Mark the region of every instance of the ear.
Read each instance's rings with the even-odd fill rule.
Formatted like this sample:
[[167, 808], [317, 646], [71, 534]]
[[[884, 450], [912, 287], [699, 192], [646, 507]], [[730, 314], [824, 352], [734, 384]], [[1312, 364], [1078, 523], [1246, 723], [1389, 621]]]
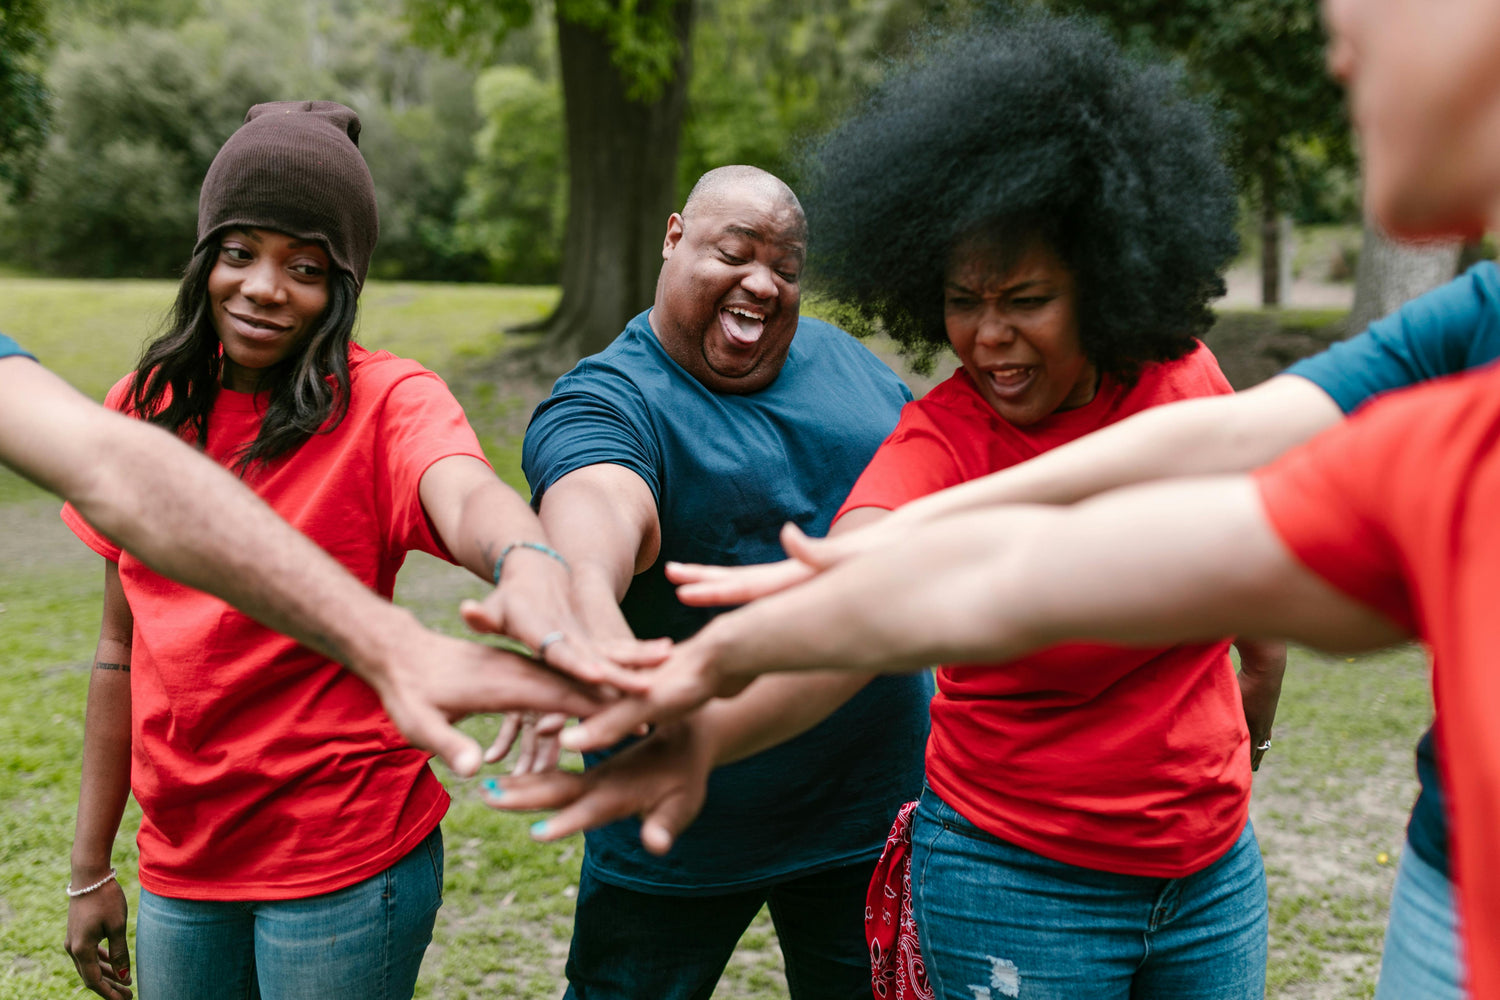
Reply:
[[684, 233], [684, 218], [678, 213], [673, 213], [668, 220], [666, 234], [664, 240], [662, 254], [663, 260], [669, 259], [680, 241]]

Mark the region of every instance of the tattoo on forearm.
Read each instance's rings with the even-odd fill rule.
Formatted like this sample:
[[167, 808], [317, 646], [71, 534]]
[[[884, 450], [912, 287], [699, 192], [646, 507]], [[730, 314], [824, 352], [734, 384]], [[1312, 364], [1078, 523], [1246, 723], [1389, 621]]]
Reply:
[[111, 671], [130, 672], [130, 663], [95, 662], [94, 669], [99, 670]]

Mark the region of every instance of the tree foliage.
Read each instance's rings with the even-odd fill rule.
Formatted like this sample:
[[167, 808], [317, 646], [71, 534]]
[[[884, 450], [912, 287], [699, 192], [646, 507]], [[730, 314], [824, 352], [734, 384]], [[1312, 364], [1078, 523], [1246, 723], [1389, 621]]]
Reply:
[[[678, 5], [691, 5], [695, 0], [552, 0], [559, 19], [599, 32], [608, 44], [611, 60], [631, 99], [645, 104], [659, 100], [666, 85], [673, 80], [681, 46], [674, 26]], [[498, 60], [511, 33], [531, 26], [539, 4], [528, 0], [406, 0], [406, 9], [415, 41], [486, 64]]]
[[382, 214], [382, 234], [371, 269], [376, 275], [468, 279], [487, 276], [485, 257], [457, 240], [455, 212], [473, 156], [471, 137], [480, 124], [473, 106], [473, 71], [409, 44], [393, 0], [266, 0], [250, 7], [223, 0], [183, 0], [163, 5], [132, 0], [77, 0], [60, 23], [59, 47], [46, 72], [57, 106], [52, 134], [38, 158], [32, 188], [19, 193], [0, 250], [13, 261], [50, 273], [108, 276], [170, 276], [182, 266], [195, 240], [197, 189], [215, 153], [253, 103], [269, 100], [325, 98], [343, 101], [360, 112], [364, 128], [360, 143], [374, 175]]
[[557, 279], [566, 217], [565, 158], [562, 137], [562, 99], [555, 81], [542, 79], [534, 71], [518, 66], [496, 66], [482, 73], [477, 86], [477, 102], [485, 122], [475, 139], [476, 161], [469, 171], [467, 189], [458, 211], [460, 239], [486, 257], [494, 280], [524, 283], [548, 283]]
[[0, 181], [23, 182], [29, 155], [44, 141], [50, 117], [48, 95], [41, 76], [41, 58], [48, 41], [48, 25], [42, 0], [0, 0]]
[[1249, 187], [1259, 182], [1267, 168], [1289, 184], [1299, 179], [1298, 146], [1314, 140], [1322, 145], [1331, 162], [1353, 162], [1342, 90], [1325, 70], [1326, 41], [1316, 0], [1055, 0], [1056, 7], [1084, 12], [1105, 20], [1127, 44], [1151, 45], [1180, 57], [1190, 80], [1199, 90], [1212, 95], [1224, 116], [1233, 162]]

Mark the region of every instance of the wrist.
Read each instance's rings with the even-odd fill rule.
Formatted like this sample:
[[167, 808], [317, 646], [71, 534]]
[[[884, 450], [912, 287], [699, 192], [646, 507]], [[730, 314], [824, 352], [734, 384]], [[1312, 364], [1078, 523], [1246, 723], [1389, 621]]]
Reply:
[[735, 679], [730, 662], [736, 646], [734, 639], [732, 623], [726, 621], [727, 616], [721, 616], [713, 620], [696, 634], [676, 647], [679, 653], [690, 659], [701, 682], [709, 691], [717, 692]]
[[359, 629], [352, 632], [340, 645], [344, 652], [344, 665], [383, 696], [393, 677], [404, 667], [422, 662], [410, 650], [421, 644], [426, 631], [410, 610], [380, 600], [380, 612], [361, 619]]
[[531, 540], [511, 541], [502, 548], [493, 565], [491, 573], [491, 580], [497, 588], [505, 576], [507, 567], [510, 566], [513, 574], [516, 562], [539, 560], [546, 560], [566, 573], [570, 571], [569, 564], [560, 552], [543, 542]]
[[75, 856], [70, 862], [70, 881], [73, 886], [88, 885], [108, 875], [113, 868], [109, 857], [100, 857], [80, 858]]

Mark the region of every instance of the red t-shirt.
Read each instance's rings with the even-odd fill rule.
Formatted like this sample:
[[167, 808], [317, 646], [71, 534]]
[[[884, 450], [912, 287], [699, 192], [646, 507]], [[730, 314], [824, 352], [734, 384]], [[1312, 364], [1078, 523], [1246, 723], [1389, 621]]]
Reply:
[[1270, 524], [1297, 559], [1333, 586], [1423, 637], [1433, 652], [1435, 697], [1444, 721], [1438, 732], [1453, 833], [1453, 871], [1457, 882], [1472, 996], [1484, 1000], [1500, 997], [1500, 842], [1500, 724], [1500, 671], [1494, 668], [1500, 644], [1500, 399], [1500, 371], [1492, 367], [1397, 393], [1372, 403], [1352, 418], [1255, 474]]
[[[999, 837], [1054, 860], [1092, 869], [1154, 877], [1180, 877], [1201, 869], [1232, 847], [1246, 823], [1250, 782], [1248, 734], [1226, 640], [1219, 643], [1143, 649], [1091, 644], [1062, 645], [1005, 663], [939, 669], [926, 762], [930, 787], [977, 826]], [[919, 401], [906, 405], [898, 426], [876, 454], [839, 513], [863, 506], [893, 509], [915, 498], [1006, 468], [1149, 407], [1184, 399], [1232, 392], [1210, 351], [1202, 345], [1181, 360], [1147, 366], [1133, 388], [1105, 378], [1091, 403], [1024, 428], [1009, 424], [988, 405], [962, 369]]]
[[[158, 894], [180, 899], [294, 899], [334, 891], [386, 869], [430, 833], [446, 812], [449, 797], [426, 763], [430, 755], [405, 743], [369, 686], [340, 665], [259, 624], [218, 599], [159, 576], [92, 529], [69, 505], [63, 519], [91, 548], [117, 564], [134, 620], [132, 663], [132, 789], [144, 813], [139, 837], [141, 885]], [[350, 350], [350, 406], [342, 423], [246, 478], [249, 486], [287, 521], [320, 544], [360, 580], [388, 599], [406, 552], [415, 548], [447, 558], [421, 506], [417, 485], [427, 468], [446, 455], [484, 456], [461, 408], [440, 378], [414, 362], [353, 346]], [[221, 389], [208, 425], [207, 454], [230, 466], [238, 448], [254, 438], [263, 417], [251, 395]], [[112, 388], [105, 405], [125, 409], [128, 378]]]

